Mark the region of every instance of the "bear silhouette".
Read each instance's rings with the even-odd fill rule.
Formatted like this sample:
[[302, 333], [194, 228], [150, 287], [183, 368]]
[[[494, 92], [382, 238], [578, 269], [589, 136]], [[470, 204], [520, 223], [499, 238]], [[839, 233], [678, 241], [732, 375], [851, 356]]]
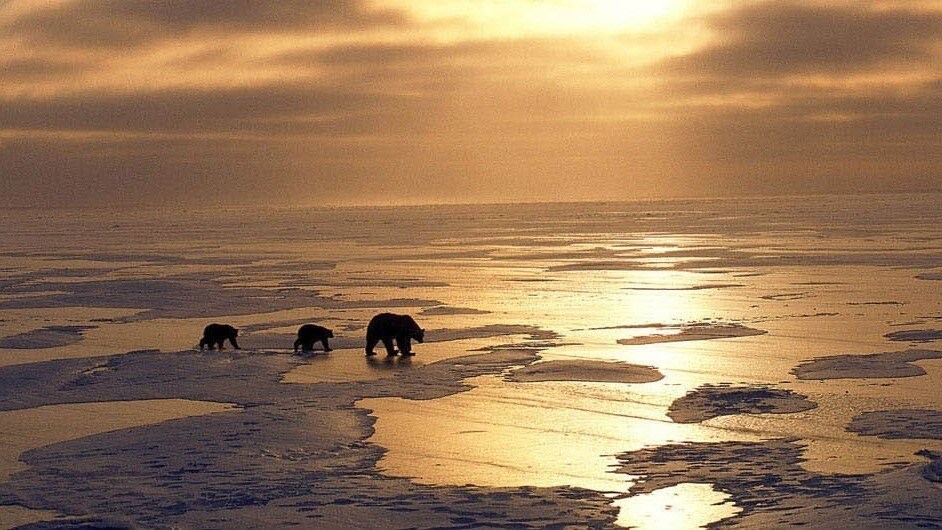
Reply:
[[367, 330], [366, 347], [366, 356], [376, 355], [373, 350], [377, 343], [382, 341], [389, 356], [395, 356], [397, 352], [392, 345], [394, 339], [402, 356], [414, 355], [411, 350], [411, 339], [415, 339], [421, 344], [424, 340], [424, 329], [420, 328], [411, 316], [388, 313], [382, 313], [373, 317], [369, 323]]
[[236, 339], [238, 335], [239, 330], [232, 326], [227, 324], [212, 323], [204, 328], [203, 336], [199, 343], [200, 350], [207, 346], [210, 350], [214, 349], [214, 345], [218, 345], [218, 349], [221, 350], [224, 348], [224, 342], [228, 339], [234, 349], [241, 349], [238, 344]]
[[323, 345], [325, 353], [333, 350], [329, 347], [328, 339], [334, 337], [333, 331], [324, 327], [312, 324], [305, 324], [300, 327], [298, 331], [298, 337], [294, 344], [294, 351], [297, 352], [300, 346], [303, 351], [310, 351], [314, 349], [314, 343], [320, 341]]

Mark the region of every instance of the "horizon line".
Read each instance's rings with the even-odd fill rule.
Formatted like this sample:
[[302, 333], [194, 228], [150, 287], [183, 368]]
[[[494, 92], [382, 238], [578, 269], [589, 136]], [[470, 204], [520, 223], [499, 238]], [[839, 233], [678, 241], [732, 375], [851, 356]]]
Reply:
[[[549, 204], [609, 204], [731, 200], [744, 198], [755, 199], [797, 198], [805, 197], [810, 198], [836, 196], [859, 196], [863, 197], [878, 195], [898, 196], [903, 195], [942, 195], [942, 188], [918, 191], [907, 190], [895, 191], [839, 191], [808, 193], [789, 193], [769, 194], [763, 193], [732, 195], [719, 195], [629, 198], [625, 199], [587, 199], [500, 201], [486, 200], [478, 201], [456, 202], [449, 201], [387, 202], [337, 203], [339, 202], [280, 204], [237, 202], [215, 206], [212, 210], [223, 210], [265, 208], [277, 210], [288, 210], [308, 208], [315, 209], [391, 208], [412, 207], [486, 206], [532, 205]], [[186, 203], [175, 205], [159, 205], [130, 203], [122, 206], [113, 205], [76, 205], [56, 206], [44, 205], [22, 206], [0, 206], [1, 210], [18, 211], [45, 209], [73, 211], [121, 211], [129, 209], [144, 210], [166, 210], [171, 211], [205, 209], [197, 203]]]

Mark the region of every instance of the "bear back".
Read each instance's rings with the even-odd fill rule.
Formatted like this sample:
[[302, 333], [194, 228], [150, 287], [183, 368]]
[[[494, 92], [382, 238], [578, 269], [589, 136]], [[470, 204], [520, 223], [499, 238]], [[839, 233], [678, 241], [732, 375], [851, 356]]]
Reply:
[[238, 329], [230, 325], [226, 324], [212, 323], [214, 324], [207, 325], [204, 329], [204, 337], [213, 338], [229, 338], [238, 336]]
[[410, 335], [421, 332], [421, 329], [414, 319], [409, 315], [402, 315], [390, 313], [381, 313], [373, 317], [370, 322], [367, 329], [367, 334], [368, 338], [375, 337], [392, 337], [404, 335]]
[[333, 338], [333, 333], [330, 329], [314, 324], [305, 324], [300, 327], [298, 331], [298, 338], [305, 338], [320, 339], [323, 338]]

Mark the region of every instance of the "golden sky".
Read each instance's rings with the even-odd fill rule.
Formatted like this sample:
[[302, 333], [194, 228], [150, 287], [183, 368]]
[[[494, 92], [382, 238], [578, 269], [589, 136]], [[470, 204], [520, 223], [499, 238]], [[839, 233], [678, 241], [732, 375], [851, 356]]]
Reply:
[[380, 203], [577, 200], [795, 193], [942, 190], [942, 0], [228, 0], [4, 0], [0, 2], [0, 205], [38, 205]]

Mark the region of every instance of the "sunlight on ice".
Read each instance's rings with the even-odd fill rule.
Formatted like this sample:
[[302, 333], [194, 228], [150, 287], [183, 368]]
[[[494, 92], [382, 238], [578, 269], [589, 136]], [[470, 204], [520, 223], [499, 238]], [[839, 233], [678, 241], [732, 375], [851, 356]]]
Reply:
[[370, 441], [389, 450], [376, 466], [386, 475], [410, 478], [418, 483], [504, 487], [536, 486], [540, 487], [573, 486], [604, 492], [624, 493], [633, 481], [632, 476], [611, 472], [617, 463], [613, 455], [649, 446], [686, 441], [721, 442], [733, 437], [755, 442], [761, 437], [748, 433], [734, 433], [708, 426], [673, 423], [663, 415], [664, 404], [646, 402], [640, 393], [637, 401], [630, 400], [633, 387], [645, 393], [647, 388], [659, 387], [660, 382], [637, 385], [559, 382], [531, 384], [508, 383], [497, 377], [485, 376], [466, 380], [474, 389], [434, 400], [417, 401], [398, 398], [380, 398], [360, 400], [356, 407], [370, 410], [376, 421]]
[[671, 487], [659, 489], [651, 493], [633, 496], [616, 500], [613, 504], [621, 509], [616, 523], [620, 526], [634, 528], [640, 530], [693, 530], [736, 515], [742, 510], [729, 501], [730, 495], [716, 491], [710, 484], [687, 483]]

